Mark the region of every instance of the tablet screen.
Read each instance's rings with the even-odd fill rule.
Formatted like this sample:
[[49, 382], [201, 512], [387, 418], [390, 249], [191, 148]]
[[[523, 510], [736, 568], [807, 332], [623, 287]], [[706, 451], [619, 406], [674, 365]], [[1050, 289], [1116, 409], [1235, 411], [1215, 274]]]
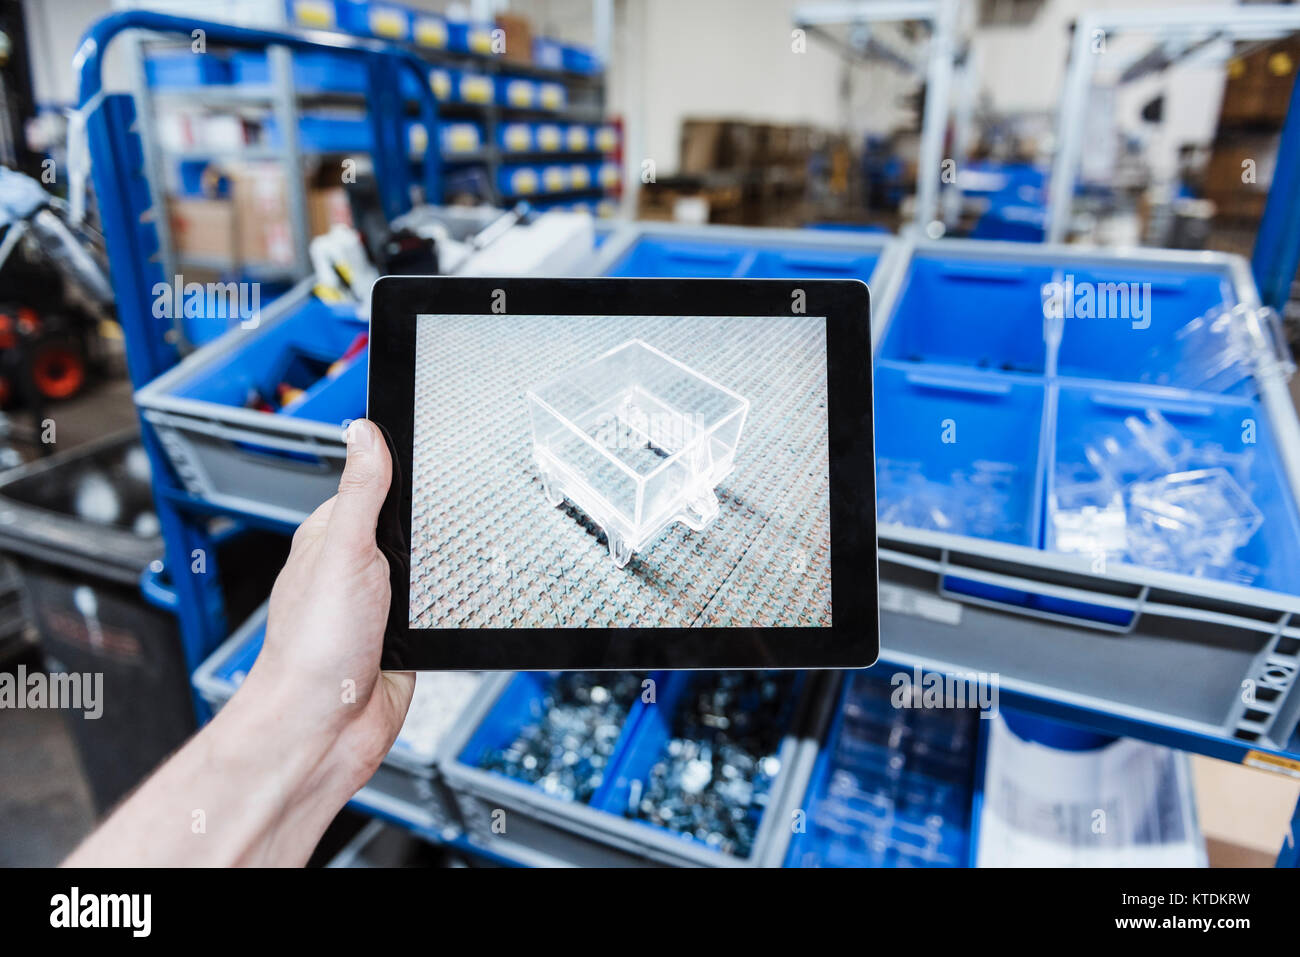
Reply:
[[813, 315], [420, 315], [415, 323], [410, 528], [409, 627], [414, 629], [689, 628], [830, 627], [832, 618], [827, 320]]

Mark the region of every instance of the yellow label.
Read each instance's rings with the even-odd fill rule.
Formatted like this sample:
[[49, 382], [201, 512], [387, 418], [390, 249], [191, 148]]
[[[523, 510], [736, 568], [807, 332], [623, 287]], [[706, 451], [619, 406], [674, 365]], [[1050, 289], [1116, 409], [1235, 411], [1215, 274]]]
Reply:
[[1245, 755], [1242, 761], [1243, 765], [1282, 774], [1300, 779], [1300, 760], [1280, 756], [1252, 750]]
[[522, 124], [516, 124], [506, 127], [504, 138], [507, 149], [518, 152], [527, 151], [532, 143], [529, 128]]
[[484, 28], [469, 28], [467, 40], [469, 49], [473, 52], [483, 54], [488, 54], [492, 52], [492, 39], [491, 30]]
[[560, 149], [561, 143], [561, 132], [559, 127], [547, 125], [538, 127], [536, 134], [538, 149], [544, 151], [556, 151]]
[[415, 30], [415, 36], [417, 43], [423, 46], [441, 49], [447, 47], [448, 35], [446, 25], [442, 20], [433, 18], [426, 18], [418, 21]]
[[543, 172], [543, 181], [546, 191], [551, 192], [558, 192], [567, 189], [568, 177], [565, 169], [561, 167], [547, 167]]
[[428, 137], [425, 127], [421, 124], [416, 123], [411, 126], [408, 135], [408, 142], [410, 151], [414, 153], [423, 153], [427, 147]]
[[304, 26], [320, 28], [333, 28], [335, 24], [335, 11], [332, 3], [315, 0], [299, 0], [294, 6], [294, 16], [297, 23]]
[[536, 192], [538, 183], [536, 174], [533, 170], [525, 169], [514, 173], [511, 180], [511, 184], [515, 194], [520, 195], [530, 194]]
[[429, 78], [429, 82], [436, 99], [444, 101], [448, 99], [451, 89], [451, 79], [449, 74], [443, 71], [431, 71]]
[[1268, 65], [1271, 72], [1276, 76], [1281, 77], [1289, 75], [1294, 70], [1294, 65], [1289, 55], [1284, 51], [1280, 51], [1271, 55], [1268, 60]]
[[371, 10], [370, 24], [372, 32], [377, 36], [392, 38], [402, 38], [405, 34], [405, 18], [396, 11], [383, 8]]
[[463, 76], [461, 82], [461, 97], [468, 102], [485, 103], [492, 102], [492, 84], [489, 78], [478, 76]]
[[591, 182], [590, 171], [586, 166], [580, 165], [571, 166], [570, 177], [574, 189], [585, 189], [589, 187]]
[[449, 150], [456, 152], [470, 152], [476, 150], [479, 145], [478, 131], [475, 127], [467, 125], [449, 127], [447, 137]]
[[613, 152], [617, 147], [617, 135], [615, 130], [611, 127], [601, 127], [596, 134], [596, 140], [597, 148], [603, 152]]
[[541, 106], [547, 109], [558, 109], [562, 107], [564, 103], [564, 91], [563, 87], [557, 84], [542, 84], [539, 91]]
[[510, 106], [526, 108], [532, 106], [534, 98], [534, 85], [527, 80], [515, 80], [509, 82], [507, 86], [507, 100]]
[[606, 187], [610, 187], [618, 185], [620, 178], [620, 172], [618, 166], [614, 164], [603, 164], [600, 169], [600, 184]]
[[571, 151], [577, 152], [586, 151], [589, 147], [589, 134], [587, 129], [583, 126], [576, 125], [569, 127], [567, 134], [567, 148]]

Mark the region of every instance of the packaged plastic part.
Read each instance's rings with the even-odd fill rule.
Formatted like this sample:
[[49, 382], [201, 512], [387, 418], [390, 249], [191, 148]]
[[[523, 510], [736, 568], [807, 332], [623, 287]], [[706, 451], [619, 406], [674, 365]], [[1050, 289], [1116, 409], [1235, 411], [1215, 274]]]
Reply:
[[715, 487], [733, 471], [736, 449], [750, 402], [637, 338], [528, 392], [534, 451], [547, 500], [558, 506], [566, 497], [604, 530], [613, 562], [623, 568], [635, 552], [642, 551], [669, 525], [679, 521], [700, 532], [720, 513]]

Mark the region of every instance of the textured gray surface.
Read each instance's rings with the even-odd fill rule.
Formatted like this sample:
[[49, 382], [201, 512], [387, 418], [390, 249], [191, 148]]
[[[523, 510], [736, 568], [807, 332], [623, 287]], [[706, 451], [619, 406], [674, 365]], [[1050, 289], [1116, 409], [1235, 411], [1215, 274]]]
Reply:
[[[826, 348], [824, 320], [810, 317], [742, 318], [423, 316], [418, 326], [412, 533], [411, 621], [416, 627], [707, 626], [829, 625], [831, 618]], [[525, 391], [637, 336], [751, 401], [733, 472], [716, 490], [722, 511], [702, 533], [674, 523], [623, 570], [613, 566], [600, 531], [571, 503], [547, 505], [534, 460]]]

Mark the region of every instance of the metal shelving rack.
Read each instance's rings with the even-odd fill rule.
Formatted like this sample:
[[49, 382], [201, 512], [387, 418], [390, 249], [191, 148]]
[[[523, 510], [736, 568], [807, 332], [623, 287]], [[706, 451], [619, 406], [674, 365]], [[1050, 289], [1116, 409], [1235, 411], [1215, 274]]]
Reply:
[[[162, 260], [170, 277], [186, 267], [239, 271], [249, 278], [290, 280], [310, 274], [307, 198], [302, 172], [313, 151], [304, 150], [297, 129], [303, 106], [365, 107], [364, 95], [296, 88], [291, 51], [270, 50], [269, 83], [259, 88], [231, 85], [194, 86], [172, 89], [150, 87], [146, 72], [147, 40], [133, 36], [131, 44], [132, 85], [154, 208], [166, 208], [162, 192], [167, 162], [188, 159], [280, 160], [289, 173], [286, 184], [294, 251], [292, 265], [246, 262], [221, 262], [177, 256], [168, 221], [158, 224]], [[470, 70], [495, 80], [499, 76], [520, 76], [557, 82], [583, 94], [578, 104], [555, 110], [513, 107], [497, 103], [442, 102], [439, 114], [449, 120], [473, 120], [483, 129], [482, 147], [471, 153], [444, 152], [436, 134], [428, 130], [424, 157], [440, 155], [443, 170], [458, 170], [477, 165], [483, 172], [485, 198], [495, 206], [521, 199], [543, 202], [598, 201], [612, 194], [601, 186], [522, 196], [501, 195], [496, 171], [505, 163], [541, 163], [597, 161], [605, 154], [595, 148], [580, 152], [552, 151], [506, 152], [499, 147], [498, 129], [511, 120], [564, 123], [603, 123], [605, 110], [605, 71], [591, 75], [508, 60], [493, 55], [439, 50], [409, 42], [383, 41], [412, 55], [432, 67]], [[281, 147], [216, 151], [201, 148], [182, 152], [164, 149], [158, 135], [159, 105], [223, 109], [268, 107], [281, 136]], [[238, 3], [226, 4], [223, 11], [235, 26], [252, 17], [277, 29], [295, 29], [283, 4], [275, 5], [272, 15], [249, 13]], [[597, 49], [607, 51], [612, 20], [611, 0], [593, 0], [593, 20], [597, 28]], [[330, 44], [353, 37], [349, 33], [320, 31], [314, 38]], [[129, 9], [170, 8], [166, 2], [131, 3]], [[439, 203], [443, 196], [427, 197]]]

